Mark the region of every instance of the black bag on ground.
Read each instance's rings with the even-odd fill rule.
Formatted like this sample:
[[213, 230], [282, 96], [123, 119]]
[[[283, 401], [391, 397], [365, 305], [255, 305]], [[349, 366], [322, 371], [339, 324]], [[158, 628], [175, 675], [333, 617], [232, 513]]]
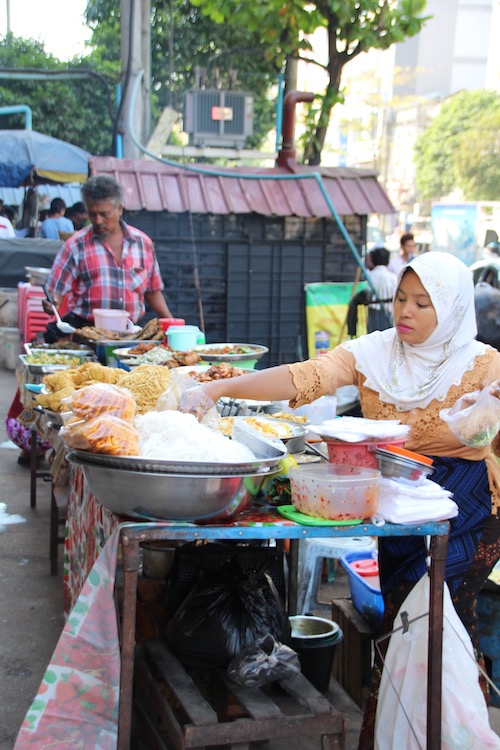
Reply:
[[235, 555], [231, 559], [224, 561], [217, 571], [207, 571], [202, 573], [198, 582], [179, 608], [167, 626], [166, 637], [173, 651], [187, 667], [202, 668], [213, 668], [226, 667], [233, 657], [240, 653], [243, 649], [269, 633], [282, 643], [290, 643], [290, 626], [287, 614], [270, 575], [266, 571], [267, 561], [248, 566]]
[[243, 570], [262, 569], [271, 576], [282, 602], [286, 600], [286, 590], [284, 568], [284, 555], [282, 550], [275, 547], [263, 546], [259, 544], [231, 542], [223, 543], [210, 542], [201, 544], [195, 542], [182, 545], [175, 550], [174, 560], [166, 581], [166, 615], [168, 620], [175, 614], [182, 603], [198, 582], [201, 576], [210, 573], [216, 573], [223, 567], [236, 561]]

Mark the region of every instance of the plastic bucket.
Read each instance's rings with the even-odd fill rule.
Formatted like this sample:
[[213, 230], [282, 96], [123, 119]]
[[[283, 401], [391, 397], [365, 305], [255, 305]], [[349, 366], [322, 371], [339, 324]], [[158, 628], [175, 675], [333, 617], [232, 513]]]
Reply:
[[175, 351], [185, 351], [193, 349], [198, 343], [199, 338], [202, 333], [197, 326], [187, 325], [181, 326], [170, 326], [166, 333], [169, 346]]
[[324, 693], [328, 690], [332, 671], [335, 649], [337, 645], [343, 638], [343, 633], [337, 623], [327, 619], [313, 616], [300, 615], [289, 618], [292, 631], [290, 647], [297, 652], [301, 666], [302, 673], [313, 685], [319, 692]]
[[383, 448], [388, 443], [401, 447], [404, 445], [404, 439], [399, 441], [394, 439], [378, 442], [373, 441], [350, 443], [342, 441], [331, 440], [325, 437], [325, 441], [328, 451], [329, 463], [347, 464], [354, 466], [378, 469], [378, 460], [374, 450], [379, 447]]
[[113, 309], [94, 309], [93, 314], [95, 326], [97, 328], [106, 329], [118, 332], [125, 332], [127, 327], [127, 322], [129, 318], [129, 314], [127, 310]]

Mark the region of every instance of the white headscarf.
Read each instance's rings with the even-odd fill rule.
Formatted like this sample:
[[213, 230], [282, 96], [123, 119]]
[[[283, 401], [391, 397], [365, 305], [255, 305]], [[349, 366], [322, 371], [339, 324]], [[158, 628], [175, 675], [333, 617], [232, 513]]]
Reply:
[[367, 335], [343, 344], [356, 357], [356, 367], [366, 378], [365, 385], [379, 393], [381, 401], [395, 405], [399, 411], [408, 411], [416, 407], [424, 408], [434, 399], [443, 401], [451, 385], [460, 383], [464, 372], [473, 368], [475, 356], [485, 352], [486, 346], [474, 339], [477, 333], [472, 275], [464, 263], [451, 254], [440, 252], [429, 252], [417, 257], [400, 270], [397, 281], [398, 287], [405, 271], [410, 268], [416, 273], [432, 301], [437, 317], [437, 326], [427, 340], [419, 344], [411, 345], [400, 341], [395, 328]]

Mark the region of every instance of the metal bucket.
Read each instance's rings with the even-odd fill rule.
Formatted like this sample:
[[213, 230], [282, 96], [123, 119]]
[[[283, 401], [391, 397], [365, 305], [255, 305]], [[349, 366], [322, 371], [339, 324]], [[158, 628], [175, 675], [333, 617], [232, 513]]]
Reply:
[[305, 615], [297, 615], [289, 618], [291, 627], [291, 647], [298, 653], [302, 673], [316, 688], [319, 692], [324, 693], [328, 690], [333, 664], [333, 660], [336, 646], [343, 638], [343, 633], [337, 623], [320, 617]]

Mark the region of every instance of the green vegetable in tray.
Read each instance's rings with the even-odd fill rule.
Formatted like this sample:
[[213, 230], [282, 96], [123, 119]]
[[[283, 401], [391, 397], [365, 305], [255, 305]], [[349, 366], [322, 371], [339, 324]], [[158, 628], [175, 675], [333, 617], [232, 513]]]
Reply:
[[56, 354], [45, 351], [37, 351], [25, 356], [25, 360], [27, 364], [42, 365], [56, 365], [79, 366], [81, 363], [81, 357], [77, 356]]

